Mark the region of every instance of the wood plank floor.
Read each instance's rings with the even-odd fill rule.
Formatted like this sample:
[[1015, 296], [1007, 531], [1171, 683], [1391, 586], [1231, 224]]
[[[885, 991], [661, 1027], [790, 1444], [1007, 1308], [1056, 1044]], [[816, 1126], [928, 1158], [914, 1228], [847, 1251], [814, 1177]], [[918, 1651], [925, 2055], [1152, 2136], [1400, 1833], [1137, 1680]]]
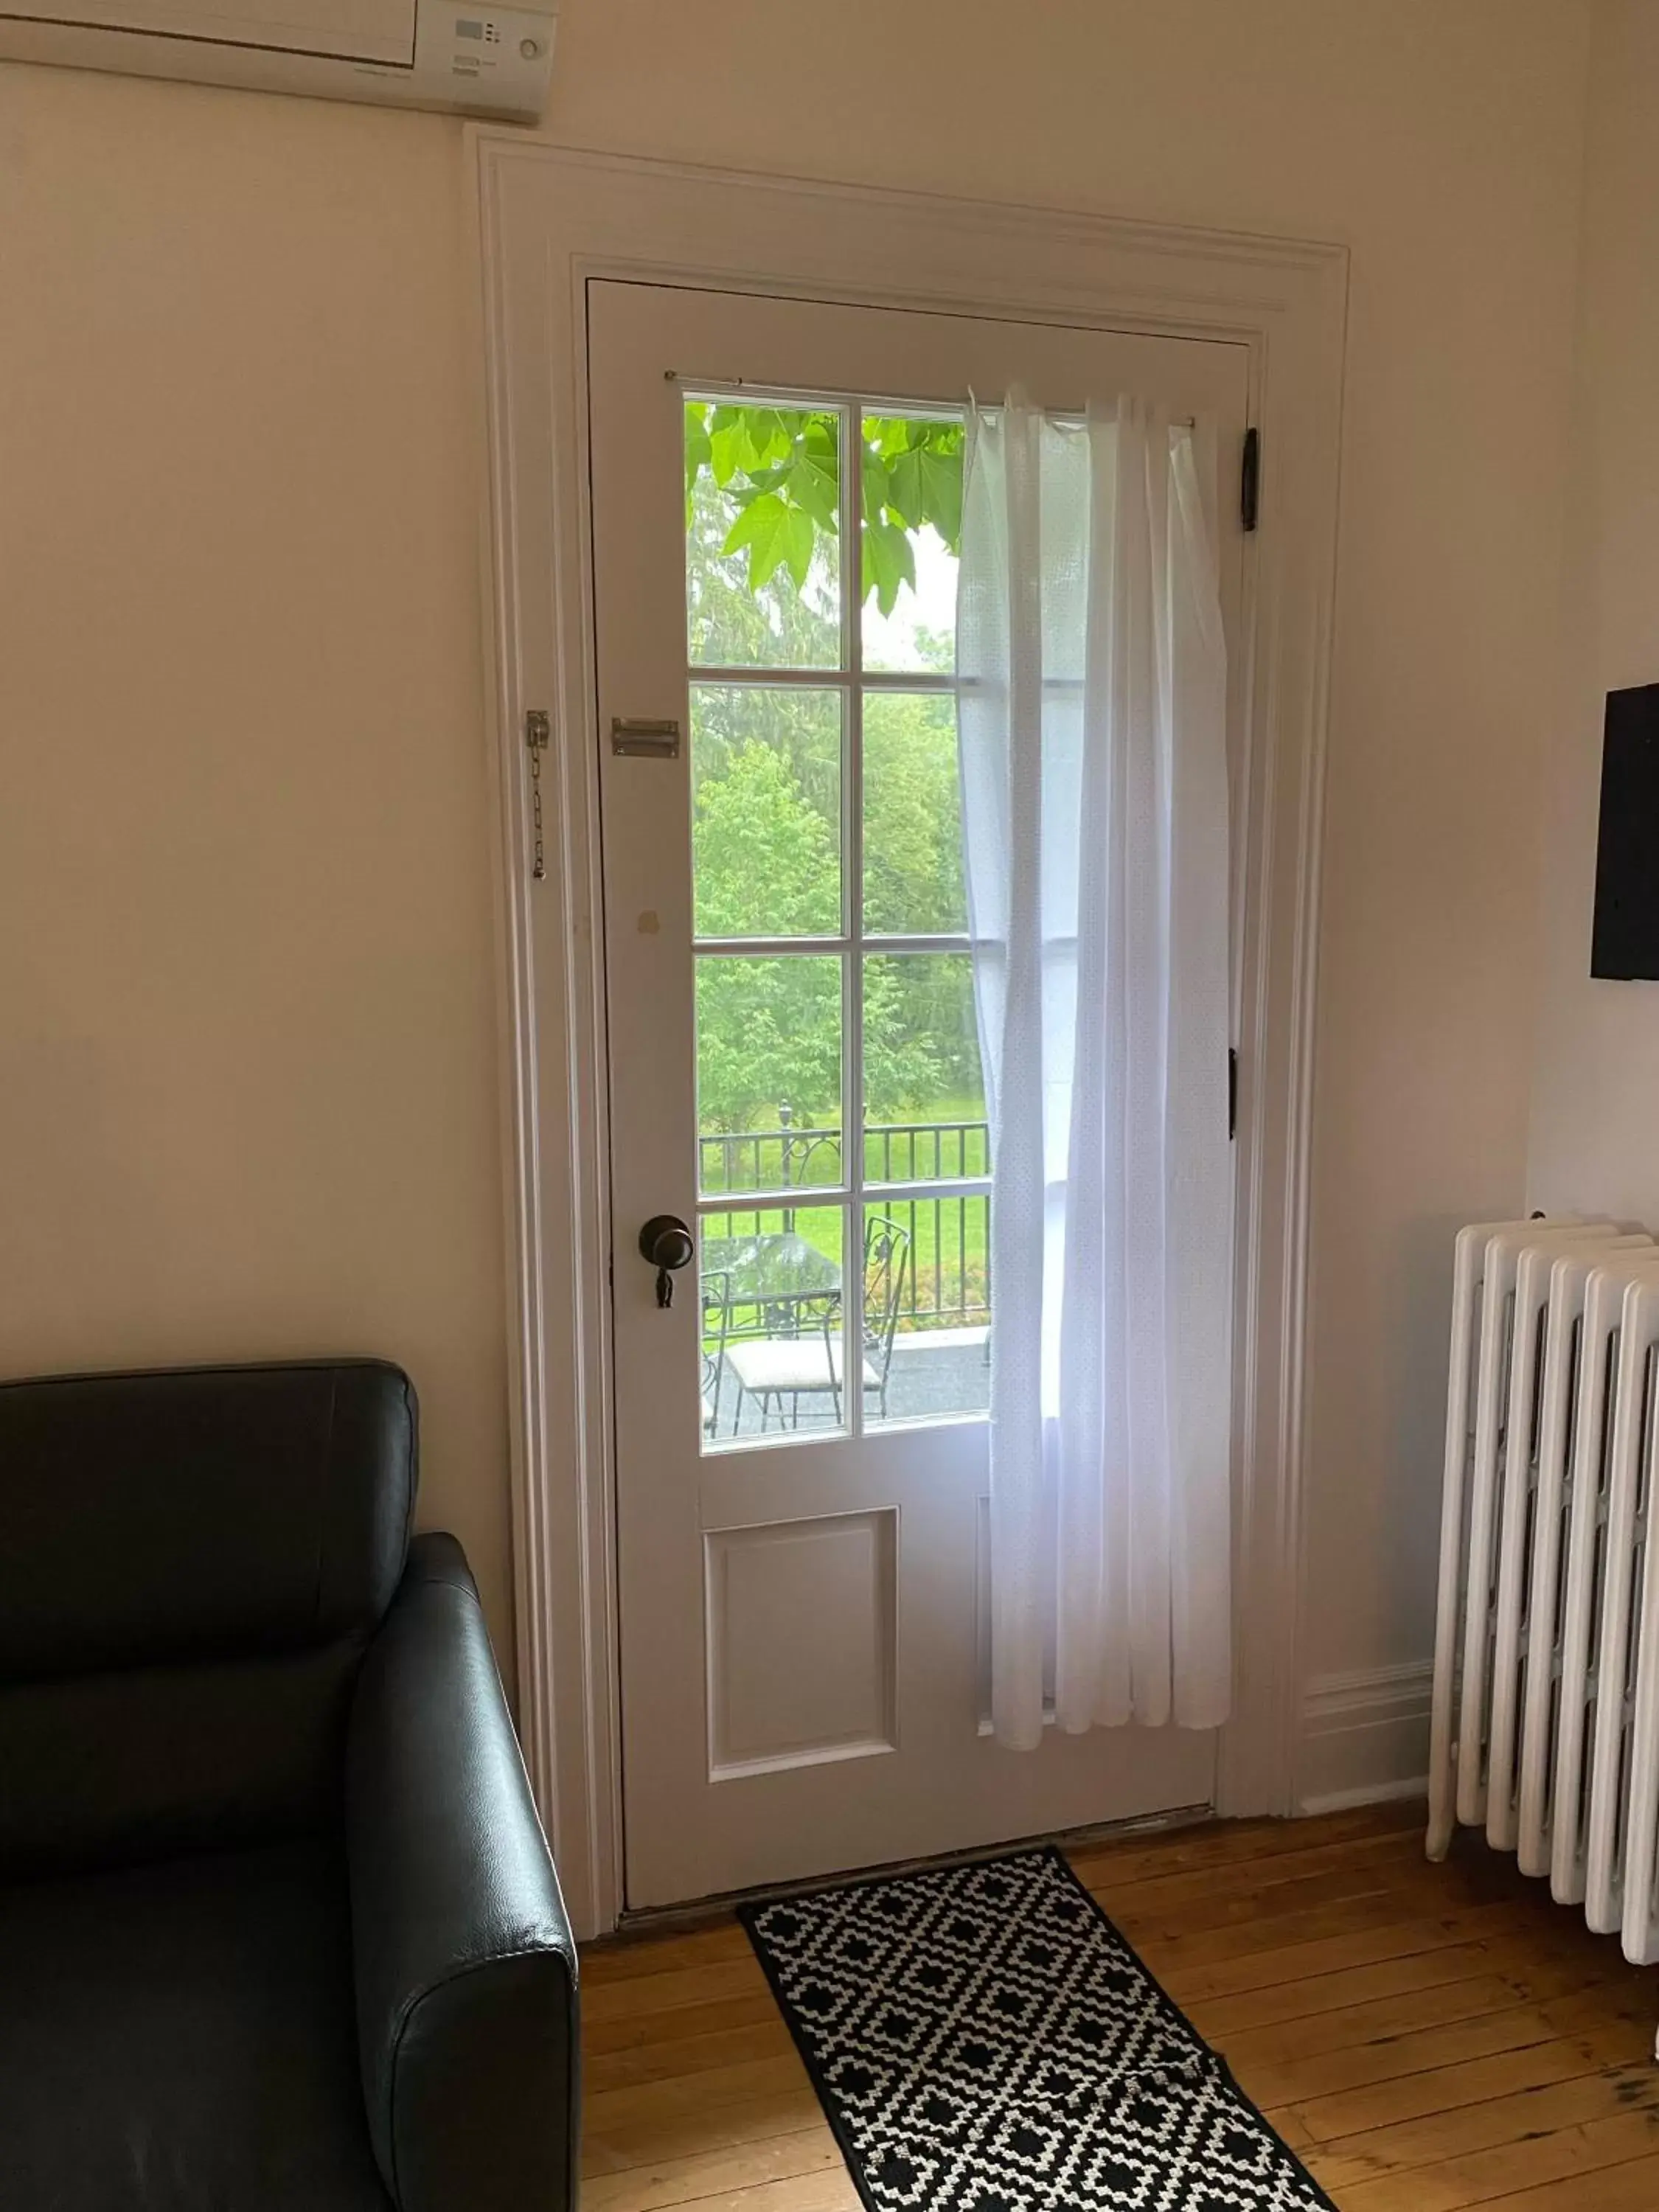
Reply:
[[[1135, 1838], [1072, 1854], [1078, 1873], [1344, 2212], [1659, 2212], [1659, 2068], [1652, 2062], [1659, 1972], [1629, 1968], [1618, 1949], [1469, 1834], [1438, 1869], [1422, 1859], [1420, 1807], [1366, 1808], [1299, 1823], [1232, 1823]], [[584, 2212], [653, 2212], [685, 2204], [704, 2212], [855, 2212], [857, 2197], [744, 1933], [730, 1921], [694, 1933], [607, 1942], [584, 1953]]]

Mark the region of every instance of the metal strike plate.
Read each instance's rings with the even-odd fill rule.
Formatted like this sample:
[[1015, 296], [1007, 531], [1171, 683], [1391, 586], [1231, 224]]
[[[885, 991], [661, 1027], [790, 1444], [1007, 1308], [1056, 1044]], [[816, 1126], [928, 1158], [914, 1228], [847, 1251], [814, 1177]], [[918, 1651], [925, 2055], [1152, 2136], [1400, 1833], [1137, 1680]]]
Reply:
[[673, 760], [679, 757], [681, 738], [680, 726], [677, 720], [617, 718], [611, 722], [611, 747], [613, 755]]

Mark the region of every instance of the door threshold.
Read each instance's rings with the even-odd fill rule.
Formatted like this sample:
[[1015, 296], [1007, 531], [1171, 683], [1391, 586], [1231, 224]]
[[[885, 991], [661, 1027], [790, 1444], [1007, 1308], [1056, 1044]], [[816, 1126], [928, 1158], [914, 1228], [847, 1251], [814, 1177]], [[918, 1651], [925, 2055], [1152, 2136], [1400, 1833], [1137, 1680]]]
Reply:
[[696, 1929], [729, 1919], [738, 1905], [763, 1903], [811, 1890], [822, 1890], [932, 1869], [949, 1869], [988, 1862], [1016, 1851], [1050, 1845], [1063, 1850], [1084, 1850], [1098, 1844], [1212, 1823], [1216, 1818], [1213, 1804], [1204, 1802], [1129, 1819], [1020, 1838], [967, 1850], [889, 1862], [823, 1875], [737, 1889], [685, 1903], [638, 1909], [623, 1908], [615, 1931], [598, 1942], [621, 1942]]

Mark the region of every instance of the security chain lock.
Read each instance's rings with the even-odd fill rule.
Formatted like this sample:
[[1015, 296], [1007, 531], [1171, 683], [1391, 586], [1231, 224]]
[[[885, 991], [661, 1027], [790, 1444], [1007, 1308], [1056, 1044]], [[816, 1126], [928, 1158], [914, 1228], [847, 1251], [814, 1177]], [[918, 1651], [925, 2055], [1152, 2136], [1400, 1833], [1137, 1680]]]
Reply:
[[530, 754], [531, 768], [532, 833], [532, 878], [539, 882], [546, 878], [541, 774], [542, 754], [549, 745], [550, 733], [550, 717], [544, 710], [529, 710], [526, 717], [526, 740]]

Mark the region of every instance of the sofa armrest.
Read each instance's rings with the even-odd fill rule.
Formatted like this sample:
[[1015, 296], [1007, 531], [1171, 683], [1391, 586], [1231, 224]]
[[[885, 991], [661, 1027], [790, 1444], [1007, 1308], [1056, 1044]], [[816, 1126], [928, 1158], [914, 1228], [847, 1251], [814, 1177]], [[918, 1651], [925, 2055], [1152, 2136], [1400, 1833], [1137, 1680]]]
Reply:
[[399, 1591], [363, 1662], [352, 1710], [346, 1764], [346, 1829], [362, 2077], [374, 2155], [399, 2212], [565, 2212], [575, 2203], [578, 2074], [575, 1948], [501, 1689], [477, 1593], [460, 1547], [451, 1536], [416, 1538]]

